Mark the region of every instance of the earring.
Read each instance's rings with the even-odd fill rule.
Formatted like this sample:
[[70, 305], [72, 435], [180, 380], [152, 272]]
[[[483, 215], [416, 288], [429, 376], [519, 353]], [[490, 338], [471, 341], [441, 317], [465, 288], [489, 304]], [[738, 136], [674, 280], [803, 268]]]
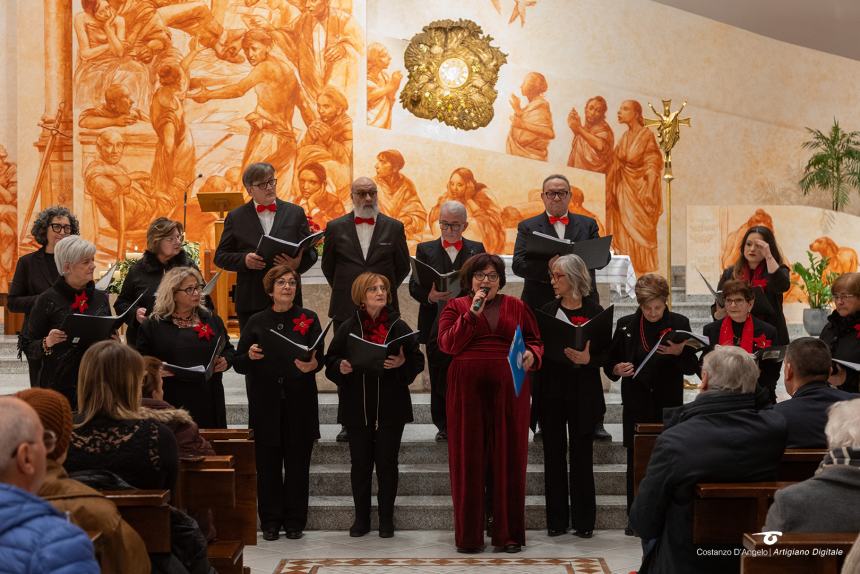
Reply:
[[360, 305], [360, 309], [365, 311], [366, 307], [365, 303], [361, 303]]

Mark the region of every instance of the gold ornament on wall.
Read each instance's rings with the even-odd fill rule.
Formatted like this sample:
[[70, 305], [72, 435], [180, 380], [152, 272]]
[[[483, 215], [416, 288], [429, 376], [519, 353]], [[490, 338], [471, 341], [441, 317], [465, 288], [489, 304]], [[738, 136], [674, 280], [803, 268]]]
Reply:
[[494, 38], [483, 34], [483, 29], [471, 20], [435, 20], [413, 37], [404, 54], [404, 60], [408, 73], [408, 82], [399, 96], [403, 107], [419, 118], [435, 119], [453, 127], [465, 130], [474, 130], [488, 125], [494, 116], [493, 106], [498, 94], [495, 88], [500, 68], [506, 61], [507, 55], [490, 43]]

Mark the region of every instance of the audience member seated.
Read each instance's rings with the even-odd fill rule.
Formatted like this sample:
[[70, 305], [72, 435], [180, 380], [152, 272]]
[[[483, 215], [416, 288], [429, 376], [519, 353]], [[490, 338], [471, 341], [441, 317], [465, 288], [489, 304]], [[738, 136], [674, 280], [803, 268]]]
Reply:
[[47, 469], [46, 478], [37, 494], [60, 512], [67, 515], [72, 522], [89, 532], [99, 532], [99, 562], [102, 574], [150, 574], [151, 566], [144, 542], [135, 530], [123, 520], [116, 506], [101, 493], [69, 477], [62, 465], [66, 457], [72, 433], [72, 413], [68, 401], [59, 393], [48, 389], [34, 388], [19, 392], [17, 396], [35, 410], [46, 432], [51, 431], [56, 437], [55, 447], [47, 456]]
[[57, 437], [53, 432], [45, 431], [35, 411], [22, 400], [12, 397], [0, 397], [0, 472], [0, 563], [4, 572], [50, 573], [55, 574], [98, 574], [100, 570], [94, 556], [93, 546], [87, 534], [50, 505], [35, 495], [46, 478], [46, 455], [55, 448]]
[[814, 477], [775, 492], [774, 501], [768, 513], [764, 529], [785, 532], [860, 532], [860, 430], [860, 398], [833, 404], [830, 408], [825, 431], [829, 450]]
[[761, 393], [758, 400], [755, 391], [759, 371], [755, 361], [742, 347], [720, 346], [706, 356], [702, 369], [702, 382], [697, 399], [677, 409], [671, 422], [658, 438], [638, 494], [632, 506], [629, 519], [632, 527], [644, 540], [645, 552], [640, 574], [673, 573], [721, 574], [739, 570], [739, 555], [722, 557], [700, 555], [692, 541], [692, 508], [695, 485], [700, 482], [741, 482], [774, 480], [784, 449], [786, 431], [784, 419], [771, 409], [761, 410], [768, 399]]
[[[860, 303], [860, 272], [842, 274], [833, 282], [831, 287], [835, 308], [819, 337], [829, 346], [834, 359], [856, 363], [860, 363]], [[834, 369], [829, 381], [833, 385], [845, 391], [855, 393], [860, 392], [860, 372], [834, 363]]]
[[164, 400], [163, 381], [161, 374], [161, 361], [154, 357], [144, 356], [145, 372], [142, 393], [142, 412], [146, 418], [155, 420], [167, 426], [173, 433], [177, 442], [180, 457], [215, 455], [215, 451], [211, 444], [200, 435], [198, 426], [186, 409], [175, 408]]
[[78, 381], [78, 390], [81, 406], [65, 466], [70, 473], [81, 470], [100, 469], [111, 471], [136, 488], [143, 489], [173, 489], [178, 474], [178, 449], [176, 440], [169, 428], [158, 422], [145, 418], [141, 411], [141, 388], [144, 375], [144, 363], [142, 357], [131, 348], [118, 342], [111, 340], [97, 343], [88, 349], [82, 358]]
[[784, 385], [791, 399], [778, 403], [774, 408], [786, 419], [788, 435], [785, 448], [826, 448], [825, 425], [827, 421], [827, 408], [836, 401], [849, 400], [857, 396], [850, 393], [832, 388], [827, 382], [831, 372], [831, 355], [827, 345], [819, 339], [807, 337], [794, 340], [788, 347], [784, 363]]

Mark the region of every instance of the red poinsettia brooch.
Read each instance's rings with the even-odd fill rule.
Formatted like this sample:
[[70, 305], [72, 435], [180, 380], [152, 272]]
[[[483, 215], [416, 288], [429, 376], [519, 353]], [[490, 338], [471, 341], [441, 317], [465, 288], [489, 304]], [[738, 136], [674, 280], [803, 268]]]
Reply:
[[856, 336], [859, 340], [860, 338], [860, 323], [854, 325], [854, 328], [856, 332]]
[[589, 317], [577, 316], [572, 316], [570, 319], [571, 324], [575, 326], [579, 326], [583, 325], [589, 321]]
[[71, 306], [72, 309], [81, 312], [79, 313], [84, 313], [88, 307], [88, 298], [86, 293], [82, 292], [76, 295], [74, 301]]
[[672, 332], [672, 328], [666, 328], [662, 330], [661, 330], [659, 334], [658, 339], [662, 339], [665, 335]]
[[193, 328], [197, 333], [199, 339], [204, 339], [209, 342], [214, 334], [213, 329], [208, 324], [201, 322]]
[[309, 216], [306, 216], [309, 227], [311, 232], [315, 233], [322, 230], [319, 224], [318, 224], [313, 220], [311, 216], [307, 215]]
[[306, 335], [310, 327], [314, 323], [314, 319], [307, 317], [303, 312], [300, 317], [292, 319], [294, 324], [293, 331], [299, 332], [302, 336]]
[[768, 348], [772, 345], [772, 341], [766, 338], [767, 337], [763, 334], [758, 337], [753, 338], [753, 342], [754, 348], [759, 349], [764, 349]]

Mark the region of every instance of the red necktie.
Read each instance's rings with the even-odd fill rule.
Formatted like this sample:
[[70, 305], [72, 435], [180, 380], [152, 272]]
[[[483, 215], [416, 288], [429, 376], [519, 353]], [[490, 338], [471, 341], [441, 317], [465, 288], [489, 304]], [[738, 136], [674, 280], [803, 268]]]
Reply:
[[358, 217], [354, 217], [354, 222], [356, 225], [361, 224], [365, 224], [374, 225], [375, 223], [375, 218], [371, 217], [367, 218]]
[[564, 225], [568, 225], [569, 221], [569, 220], [568, 216], [564, 216], [560, 217], [549, 216], [549, 221], [551, 225], [553, 225], [558, 222], [560, 222], [564, 224]]
[[455, 242], [449, 242], [445, 240], [443, 240], [443, 248], [447, 249], [449, 247], [454, 247], [459, 252], [462, 248], [463, 243], [461, 239]]
[[271, 203], [273, 204], [265, 205], [258, 205], [257, 204], [256, 209], [258, 213], [262, 213], [266, 211], [275, 212], [276, 212], [277, 208], [276, 203]]

